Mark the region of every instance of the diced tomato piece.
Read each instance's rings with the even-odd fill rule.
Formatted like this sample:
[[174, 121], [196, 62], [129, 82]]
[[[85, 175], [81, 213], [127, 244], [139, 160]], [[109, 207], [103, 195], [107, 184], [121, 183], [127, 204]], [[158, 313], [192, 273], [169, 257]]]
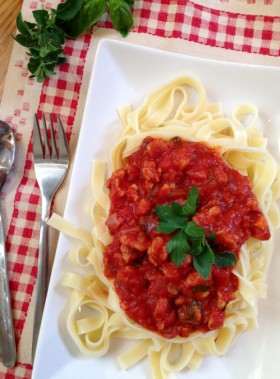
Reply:
[[218, 266], [213, 265], [212, 268], [212, 277], [215, 284], [217, 286], [227, 287], [229, 285], [231, 273], [229, 268], [218, 267]]

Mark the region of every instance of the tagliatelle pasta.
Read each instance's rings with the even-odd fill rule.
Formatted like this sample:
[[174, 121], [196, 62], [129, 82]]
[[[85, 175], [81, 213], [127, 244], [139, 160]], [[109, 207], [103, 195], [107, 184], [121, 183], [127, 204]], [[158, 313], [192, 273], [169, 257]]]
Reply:
[[[190, 77], [181, 77], [151, 93], [138, 108], [132, 109], [129, 105], [120, 109], [120, 118], [123, 125], [123, 131], [117, 144], [113, 148], [108, 162], [94, 161], [91, 180], [94, 200], [92, 211], [93, 229], [89, 232], [73, 226], [58, 215], [53, 215], [49, 224], [69, 236], [79, 240], [79, 247], [69, 253], [74, 266], [80, 267], [82, 274], [67, 273], [62, 283], [72, 291], [67, 320], [68, 331], [82, 353], [96, 357], [108, 353], [112, 337], [133, 340], [134, 344], [117, 358], [122, 369], [126, 369], [148, 356], [154, 379], [169, 378], [170, 374], [178, 372], [186, 368], [197, 369], [204, 355], [222, 356], [227, 353], [240, 334], [257, 326], [258, 300], [266, 295], [266, 276], [273, 248], [274, 230], [279, 226], [280, 216], [276, 201], [280, 196], [279, 166], [266, 148], [266, 139], [257, 127], [258, 119], [258, 110], [253, 104], [243, 104], [234, 109], [230, 116], [224, 116], [221, 104], [208, 104], [206, 91], [200, 82]], [[188, 141], [205, 142], [210, 146], [219, 147], [222, 156], [229, 166], [249, 177], [255, 195], [270, 227], [271, 237], [269, 241], [262, 241], [252, 238], [248, 239], [241, 248], [239, 259], [233, 271], [239, 280], [239, 287], [235, 299], [226, 306], [226, 315], [223, 327], [203, 333], [195, 332], [185, 338], [181, 337], [166, 339], [132, 322], [121, 309], [112, 281], [108, 280], [104, 273], [103, 256], [104, 249], [112, 240], [106, 225], [110, 207], [109, 196], [104, 182], [114, 170], [122, 167], [124, 158], [137, 150], [143, 140], [147, 136], [169, 140], [175, 137]]]

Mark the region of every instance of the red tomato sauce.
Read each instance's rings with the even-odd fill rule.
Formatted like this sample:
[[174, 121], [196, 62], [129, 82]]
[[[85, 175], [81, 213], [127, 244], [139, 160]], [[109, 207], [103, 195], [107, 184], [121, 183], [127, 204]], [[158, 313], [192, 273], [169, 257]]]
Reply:
[[169, 141], [147, 137], [138, 150], [125, 159], [124, 167], [115, 171], [106, 184], [109, 189], [111, 202], [110, 213], [106, 223], [114, 241], [105, 248], [104, 257], [105, 276], [114, 281], [115, 288], [120, 300], [121, 307], [129, 318], [145, 328], [155, 332], [166, 338], [178, 336], [186, 337], [194, 331], [206, 331], [219, 328], [223, 325], [226, 305], [235, 298], [234, 294], [238, 287], [238, 279], [232, 272], [232, 268], [222, 268], [212, 265], [210, 276], [205, 281], [193, 267], [191, 255], [186, 255], [183, 264], [178, 267], [171, 261], [166, 249], [166, 242], [172, 237], [155, 231], [158, 221], [155, 211], [155, 205], [170, 204], [174, 201], [184, 204], [191, 187], [197, 186], [199, 195], [197, 213], [192, 219], [198, 224], [205, 228], [207, 234], [215, 233], [215, 251], [232, 251], [238, 256], [242, 244], [251, 236], [263, 240], [271, 238], [267, 222], [260, 209], [255, 196], [252, 192], [249, 180], [227, 165], [221, 156], [218, 149], [212, 148], [203, 143], [183, 141], [177, 137]]

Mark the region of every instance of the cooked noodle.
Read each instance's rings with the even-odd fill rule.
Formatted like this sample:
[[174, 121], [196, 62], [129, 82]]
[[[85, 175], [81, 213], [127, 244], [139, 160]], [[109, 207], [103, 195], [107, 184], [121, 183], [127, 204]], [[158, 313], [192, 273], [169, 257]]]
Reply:
[[[129, 350], [118, 357], [121, 367], [125, 369], [135, 364], [147, 355], [150, 363], [154, 379], [168, 378], [170, 374], [187, 368], [196, 369], [200, 364], [203, 356], [208, 355], [222, 356], [228, 351], [241, 333], [257, 326], [258, 300], [266, 295], [266, 276], [273, 249], [274, 231], [279, 225], [280, 217], [276, 201], [280, 195], [279, 174], [279, 166], [266, 148], [266, 141], [261, 131], [257, 129], [258, 111], [253, 104], [243, 104], [234, 109], [231, 116], [225, 117], [220, 104], [208, 104], [205, 90], [199, 82], [189, 77], [182, 77], [152, 92], [139, 107], [134, 110], [127, 106], [120, 109], [120, 116], [123, 126], [123, 132], [117, 144], [113, 147], [108, 164], [99, 161], [93, 162], [92, 179], [94, 202], [92, 209], [93, 228], [90, 233], [75, 227], [57, 215], [53, 215], [49, 224], [71, 237], [78, 238], [81, 247], [70, 252], [70, 256], [73, 266], [79, 266], [88, 274], [83, 276], [71, 273], [65, 275], [63, 284], [72, 290], [67, 321], [68, 331], [82, 353], [95, 357], [106, 354], [110, 346], [111, 338], [116, 337], [134, 340], [135, 344]], [[233, 272], [239, 278], [239, 288], [236, 294], [236, 298], [227, 305], [225, 321], [223, 327], [206, 333], [196, 332], [186, 338], [178, 337], [171, 339], [166, 339], [130, 321], [120, 307], [113, 283], [105, 277], [103, 269], [103, 250], [112, 240], [105, 223], [109, 213], [109, 196], [104, 184], [107, 177], [116, 169], [122, 167], [124, 157], [136, 151], [146, 136], [159, 137], [167, 140], [176, 136], [188, 141], [203, 141], [212, 146], [219, 146], [222, 156], [229, 166], [248, 176], [252, 184], [252, 189], [269, 224], [271, 235], [270, 241], [262, 241], [251, 238], [242, 246], [239, 259]], [[87, 309], [87, 315], [79, 320], [78, 315], [83, 308]]]

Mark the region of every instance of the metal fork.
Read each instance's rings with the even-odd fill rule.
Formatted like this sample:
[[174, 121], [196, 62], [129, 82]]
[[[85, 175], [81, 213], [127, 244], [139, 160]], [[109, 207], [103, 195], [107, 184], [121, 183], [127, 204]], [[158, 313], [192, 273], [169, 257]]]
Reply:
[[32, 361], [34, 362], [36, 347], [47, 293], [49, 278], [49, 252], [48, 229], [47, 222], [51, 213], [51, 205], [53, 197], [60, 186], [66, 174], [69, 164], [69, 156], [68, 145], [64, 130], [63, 125], [59, 116], [57, 116], [57, 138], [55, 138], [55, 133], [53, 120], [51, 114], [48, 130], [44, 112], [42, 118], [42, 129], [40, 126], [37, 115], [35, 113], [33, 129], [33, 151], [35, 174], [41, 191], [42, 203], [40, 229], [38, 264], [38, 272], [36, 286], [34, 319], [33, 328], [32, 351]]

